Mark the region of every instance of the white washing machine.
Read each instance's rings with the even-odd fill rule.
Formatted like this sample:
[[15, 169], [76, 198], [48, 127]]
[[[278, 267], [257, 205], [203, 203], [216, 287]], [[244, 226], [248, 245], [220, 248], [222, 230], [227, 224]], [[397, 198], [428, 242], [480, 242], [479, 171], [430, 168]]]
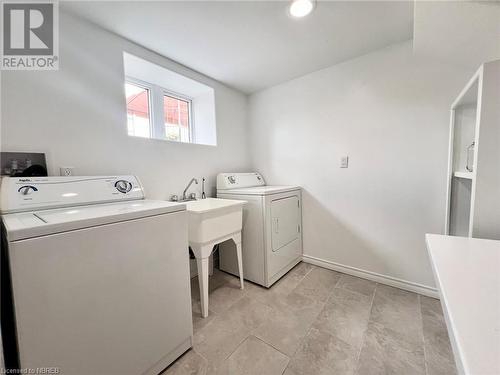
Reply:
[[5, 178], [1, 180], [2, 245], [2, 327], [5, 361], [8, 368], [34, 369], [53, 368], [51, 372], [69, 375], [107, 374], [158, 374], [192, 345], [192, 320], [188, 260], [187, 215], [183, 204], [145, 199], [140, 182], [133, 176], [108, 177], [51, 177]]
[[[217, 176], [217, 197], [222, 198], [244, 200], [248, 202], [243, 209], [243, 218], [242, 241], [244, 278], [263, 286], [269, 287], [302, 260], [302, 239], [301, 188], [297, 186], [267, 186], [262, 176], [258, 173], [222, 173]], [[238, 276], [238, 269], [234, 250], [227, 247], [235, 246], [227, 241], [219, 246], [219, 265], [222, 270]]]

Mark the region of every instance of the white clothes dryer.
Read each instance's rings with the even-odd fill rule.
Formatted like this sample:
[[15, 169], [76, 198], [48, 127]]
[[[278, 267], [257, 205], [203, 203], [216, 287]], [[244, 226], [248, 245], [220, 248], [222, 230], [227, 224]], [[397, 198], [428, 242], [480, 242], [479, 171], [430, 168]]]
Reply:
[[[217, 196], [220, 198], [244, 200], [248, 202], [243, 208], [242, 246], [244, 275], [245, 279], [264, 286], [269, 287], [301, 261], [303, 252], [302, 243], [302, 213], [301, 190], [300, 186], [278, 186], [266, 185], [264, 179], [258, 172], [249, 173], [222, 173], [217, 176]], [[230, 243], [224, 243], [219, 246], [219, 269], [238, 276], [238, 269], [234, 250], [226, 247], [235, 246]]]

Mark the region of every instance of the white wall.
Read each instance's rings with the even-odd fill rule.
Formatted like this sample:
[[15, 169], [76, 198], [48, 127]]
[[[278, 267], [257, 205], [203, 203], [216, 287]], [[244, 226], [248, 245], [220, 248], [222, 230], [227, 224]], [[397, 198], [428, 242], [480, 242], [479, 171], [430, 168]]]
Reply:
[[[303, 218], [304, 254], [324, 260], [432, 287], [434, 283], [425, 248], [424, 233], [442, 233], [445, 211], [449, 106], [468, 78], [465, 70], [418, 59], [412, 55], [412, 43], [406, 42], [310, 74], [252, 95], [249, 100], [251, 147], [254, 165], [271, 184], [298, 184], [303, 186]], [[339, 169], [339, 157], [349, 154], [349, 169]]]
[[462, 66], [469, 69], [471, 75], [476, 71], [480, 64], [489, 61], [500, 59], [500, 1], [415, 1], [414, 24], [414, 51], [420, 56], [430, 56], [443, 62]]
[[[215, 176], [218, 172], [247, 170], [249, 165], [246, 124], [247, 97], [225, 86], [115, 35], [61, 12], [60, 23], [60, 70], [52, 72], [26, 72], [16, 71], [2, 72], [1, 81], [2, 104], [1, 129], [1, 150], [6, 151], [46, 151], [51, 174], [58, 174], [58, 166], [74, 166], [78, 175], [125, 174], [136, 174], [142, 180], [149, 198], [164, 199], [175, 193], [180, 194], [190, 177], [208, 177], [208, 194], [212, 192], [210, 186], [215, 186]], [[217, 129], [217, 147], [145, 139], [127, 136], [126, 109], [124, 91], [123, 50], [130, 53], [209, 85], [215, 89]]]

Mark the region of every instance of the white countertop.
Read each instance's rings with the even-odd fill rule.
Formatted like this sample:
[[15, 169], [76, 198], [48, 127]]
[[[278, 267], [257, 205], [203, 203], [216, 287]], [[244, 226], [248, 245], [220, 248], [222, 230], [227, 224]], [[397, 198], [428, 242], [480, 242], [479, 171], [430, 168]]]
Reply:
[[495, 375], [500, 374], [500, 241], [427, 234], [426, 241], [436, 282], [439, 290], [448, 330], [457, 366], [458, 372], [462, 374], [481, 375]]

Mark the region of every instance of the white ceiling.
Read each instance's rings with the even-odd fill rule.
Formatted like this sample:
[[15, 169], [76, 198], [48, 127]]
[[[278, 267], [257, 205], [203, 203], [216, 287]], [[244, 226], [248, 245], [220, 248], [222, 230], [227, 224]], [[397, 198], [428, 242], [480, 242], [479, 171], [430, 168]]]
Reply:
[[413, 1], [366, 1], [320, 1], [312, 14], [303, 19], [291, 19], [287, 13], [288, 1], [230, 1], [176, 2], [162, 1], [142, 2], [136, 1], [88, 2], [60, 2], [62, 10], [81, 17], [193, 69], [246, 93], [251, 93], [392, 44], [412, 38], [413, 24]]

